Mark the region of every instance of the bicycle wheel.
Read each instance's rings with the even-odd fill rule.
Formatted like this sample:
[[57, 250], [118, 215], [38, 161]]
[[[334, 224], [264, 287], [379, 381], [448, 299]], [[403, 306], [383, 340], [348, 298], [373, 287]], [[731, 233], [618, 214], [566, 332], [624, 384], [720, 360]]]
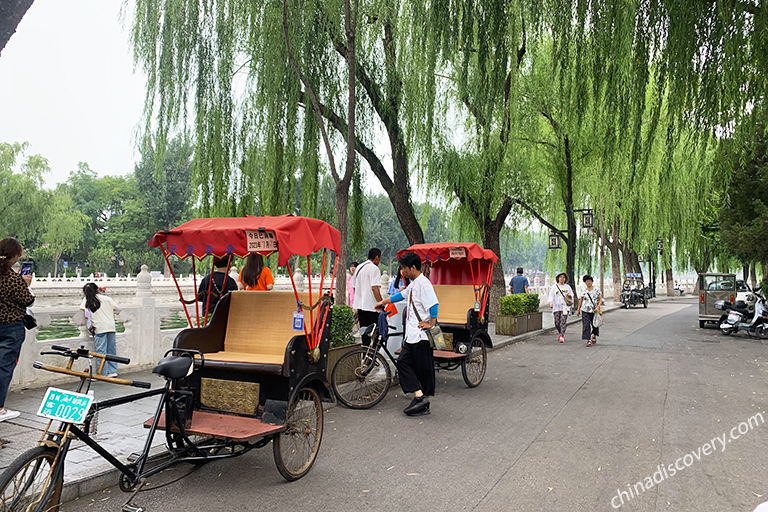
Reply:
[[63, 471], [59, 471], [54, 482], [53, 475], [53, 463], [56, 457], [57, 449], [50, 447], [39, 446], [22, 453], [0, 476], [0, 512], [58, 512], [63, 481]]
[[463, 361], [461, 366], [463, 378], [467, 386], [471, 388], [476, 387], [482, 382], [486, 371], [487, 363], [487, 349], [482, 339], [478, 336], [472, 339], [469, 353]]
[[386, 395], [391, 385], [391, 372], [388, 362], [379, 352], [375, 352], [373, 369], [366, 375], [361, 375], [370, 365], [371, 351], [366, 348], [358, 348], [347, 353], [338, 361], [333, 370], [331, 378], [331, 385], [338, 400], [346, 406], [355, 409], [365, 409], [370, 408], [381, 402]]
[[320, 397], [316, 390], [310, 387], [305, 387], [300, 390], [289, 406], [286, 416], [285, 430], [273, 437], [273, 454], [278, 471], [287, 481], [294, 481], [304, 476], [311, 468], [317, 456], [322, 438], [323, 426], [323, 410]]

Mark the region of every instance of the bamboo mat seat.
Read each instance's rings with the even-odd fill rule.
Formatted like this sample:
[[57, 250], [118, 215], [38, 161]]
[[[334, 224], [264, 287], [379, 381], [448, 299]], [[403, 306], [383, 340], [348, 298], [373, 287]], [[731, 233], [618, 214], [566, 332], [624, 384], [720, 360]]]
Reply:
[[439, 323], [456, 324], [466, 325], [467, 321], [467, 315], [468, 311], [474, 309], [475, 297], [473, 286], [469, 285], [433, 285], [435, 293], [439, 302]]
[[[231, 293], [230, 304], [223, 351], [205, 354], [206, 360], [277, 365], [284, 364], [286, 348], [290, 340], [295, 336], [304, 333], [292, 330], [293, 320], [293, 313], [297, 311], [296, 297], [293, 291], [236, 291]], [[299, 299], [304, 305], [309, 305], [309, 294], [304, 292], [299, 294]], [[309, 313], [305, 311], [305, 323], [308, 333], [311, 332]]]

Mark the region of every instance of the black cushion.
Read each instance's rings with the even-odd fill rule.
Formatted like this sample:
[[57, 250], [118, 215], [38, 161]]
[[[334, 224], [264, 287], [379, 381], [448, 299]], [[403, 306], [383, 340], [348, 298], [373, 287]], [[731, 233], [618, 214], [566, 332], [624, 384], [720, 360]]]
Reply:
[[170, 379], [176, 379], [184, 377], [190, 372], [191, 366], [195, 363], [190, 357], [178, 356], [172, 356], [174, 355], [162, 358], [152, 372], [154, 373]]

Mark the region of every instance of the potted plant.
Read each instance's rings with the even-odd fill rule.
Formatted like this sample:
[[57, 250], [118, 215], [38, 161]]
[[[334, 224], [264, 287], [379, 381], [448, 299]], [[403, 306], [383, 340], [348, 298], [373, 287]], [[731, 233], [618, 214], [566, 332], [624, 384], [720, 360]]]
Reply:
[[339, 359], [349, 351], [360, 345], [355, 343], [355, 338], [352, 333], [354, 325], [354, 310], [350, 306], [344, 305], [334, 305], [332, 314], [330, 338], [330, 347], [328, 355], [328, 363], [327, 370], [329, 376]]
[[499, 308], [496, 320], [496, 334], [511, 336], [515, 336], [527, 332], [526, 294], [514, 294], [501, 297], [498, 302]]
[[540, 298], [538, 294], [532, 293], [524, 294], [525, 298], [525, 312], [527, 315], [527, 328], [528, 332], [542, 329], [542, 314], [539, 310], [540, 304]]

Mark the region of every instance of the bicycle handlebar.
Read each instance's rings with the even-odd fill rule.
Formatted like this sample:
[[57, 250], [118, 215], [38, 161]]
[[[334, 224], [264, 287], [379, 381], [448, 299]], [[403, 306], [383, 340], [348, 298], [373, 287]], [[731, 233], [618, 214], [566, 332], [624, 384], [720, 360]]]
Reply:
[[34, 369], [40, 369], [57, 373], [78, 377], [82, 379], [89, 379], [136, 387], [138, 388], [149, 389], [151, 388], [151, 383], [140, 381], [132, 381], [125, 379], [108, 377], [84, 371], [79, 371], [61, 367], [44, 364], [36, 360], [33, 364]]
[[83, 347], [73, 350], [66, 346], [52, 345], [50, 348], [56, 352], [41, 352], [41, 355], [58, 355], [75, 358], [82, 357], [92, 357], [103, 358], [107, 361], [114, 362], [127, 365], [131, 363], [129, 358], [113, 355], [91, 352]]

